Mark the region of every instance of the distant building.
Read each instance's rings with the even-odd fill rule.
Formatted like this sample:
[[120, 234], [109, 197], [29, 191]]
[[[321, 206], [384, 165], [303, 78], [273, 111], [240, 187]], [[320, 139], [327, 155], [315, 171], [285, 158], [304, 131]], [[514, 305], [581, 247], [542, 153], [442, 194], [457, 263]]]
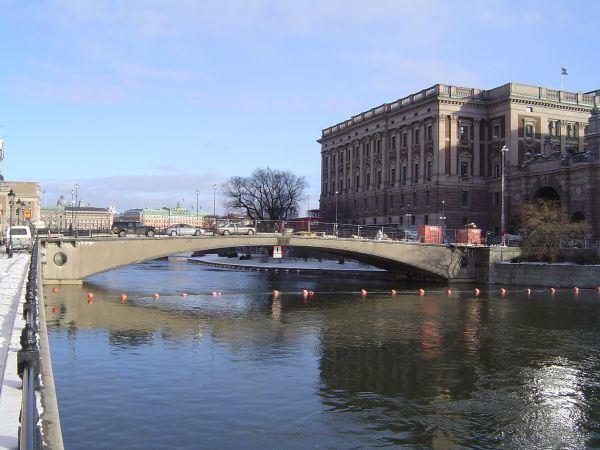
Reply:
[[65, 206], [59, 199], [58, 206], [54, 207], [41, 207], [42, 220], [46, 226], [52, 230], [66, 230], [72, 227], [78, 230], [107, 230], [111, 228], [113, 220], [114, 211], [109, 208], [91, 207], [75, 207]]
[[180, 224], [187, 224], [196, 227], [201, 227], [205, 226], [205, 220], [208, 214], [203, 212], [197, 213], [181, 207], [169, 208], [166, 207], [162, 208], [151, 208], [131, 209], [126, 211], [118, 216], [118, 220], [125, 221], [139, 221], [145, 225], [152, 226], [158, 229], [165, 229], [171, 225]]
[[399, 226], [438, 224], [451, 228], [458, 228], [472, 222], [487, 231], [499, 233], [501, 210], [501, 159], [503, 146], [507, 146], [505, 170], [506, 230], [516, 232], [520, 227], [520, 204], [539, 198], [553, 198], [559, 200], [565, 213], [574, 220], [585, 220], [593, 225], [595, 239], [600, 238], [600, 163], [597, 148], [597, 121], [588, 122], [592, 109], [600, 107], [600, 98], [595, 91], [587, 94], [561, 91], [514, 83], [509, 83], [490, 90], [451, 86], [440, 84], [353, 116], [349, 119], [323, 130], [320, 140], [322, 160], [321, 213], [325, 220], [357, 224], [395, 224]]
[[0, 224], [3, 231], [10, 221], [10, 207], [8, 197], [8, 192], [12, 189], [15, 195], [12, 216], [12, 224], [19, 224], [29, 223], [36, 224], [40, 219], [40, 190], [39, 183], [35, 182], [7, 181], [0, 182]]

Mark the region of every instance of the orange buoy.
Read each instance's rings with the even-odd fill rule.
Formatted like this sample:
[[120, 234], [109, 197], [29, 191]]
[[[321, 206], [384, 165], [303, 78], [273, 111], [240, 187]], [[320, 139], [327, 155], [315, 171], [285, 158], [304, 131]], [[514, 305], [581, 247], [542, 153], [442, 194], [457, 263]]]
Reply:
[[52, 306], [51, 311], [52, 313], [56, 313], [58, 310], [59, 309], [55, 306]]
[[127, 297], [128, 299], [127, 295], [123, 294], [120, 295], [120, 300], [123, 302], [127, 301]]
[[425, 290], [421, 288], [418, 291], [418, 295], [420, 296], [424, 296], [425, 294]]
[[579, 288], [577, 287], [573, 287], [573, 292], [575, 295], [579, 294]]
[[273, 296], [276, 297], [280, 295], [280, 292], [277, 290], [273, 290], [272, 293]]
[[360, 293], [361, 293], [362, 296], [366, 296], [367, 295], [367, 291], [365, 289], [361, 289]]
[[159, 298], [159, 294], [155, 293], [153, 293], [152, 296], [152, 298], [157, 299]]
[[452, 289], [448, 288], [446, 291], [447, 295], [451, 295], [452, 293]]
[[90, 292], [88, 292], [86, 298], [88, 299], [92, 299], [94, 298], [94, 294]]
[[92, 298], [88, 298], [87, 300], [87, 304], [93, 304], [93, 300]]
[[59, 288], [57, 287], [53, 287], [51, 291], [53, 292], [51, 293], [57, 293], [59, 292]]
[[504, 288], [500, 288], [499, 291], [499, 295], [504, 296], [506, 293], [506, 289]]
[[310, 290], [309, 292], [309, 296], [312, 297], [314, 297], [315, 294], [314, 291]]
[[475, 288], [473, 292], [473, 293], [475, 296], [479, 296], [481, 291], [477, 288]]
[[394, 289], [391, 289], [390, 294], [392, 295], [396, 295], [397, 293], [398, 292]]
[[556, 293], [556, 289], [553, 287], [552, 286], [549, 290], [551, 294], [555, 294]]

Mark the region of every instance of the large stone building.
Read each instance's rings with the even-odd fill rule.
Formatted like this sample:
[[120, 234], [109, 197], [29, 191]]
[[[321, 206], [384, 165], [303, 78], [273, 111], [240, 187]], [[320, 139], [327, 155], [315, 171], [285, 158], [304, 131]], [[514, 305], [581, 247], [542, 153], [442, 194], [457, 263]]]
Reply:
[[595, 236], [600, 237], [600, 162], [597, 152], [587, 151], [584, 139], [592, 107], [600, 105], [598, 93], [573, 93], [514, 83], [510, 83], [490, 90], [460, 87], [439, 84], [391, 103], [381, 105], [324, 130], [320, 139], [322, 160], [321, 212], [325, 220], [333, 221], [337, 212], [338, 221], [359, 224], [396, 224], [400, 226], [439, 224], [451, 229], [473, 222], [485, 230], [498, 233], [500, 228], [502, 149], [506, 145], [505, 179], [506, 229], [516, 231], [519, 227], [520, 204], [538, 197], [558, 197], [568, 217], [593, 222]]
[[131, 209], [126, 211], [119, 216], [118, 220], [127, 221], [137, 221], [149, 226], [152, 226], [158, 229], [165, 229], [171, 225], [180, 224], [187, 224], [196, 227], [202, 227], [207, 225], [205, 219], [208, 214], [203, 212], [197, 213], [181, 207], [178, 204], [175, 208], [151, 208]]
[[18, 224], [31, 223], [36, 224], [40, 219], [40, 188], [38, 182], [6, 181], [0, 181], [0, 222], [1, 230], [5, 230], [9, 223], [11, 210], [9, 202], [8, 193], [12, 190], [15, 195], [12, 211], [12, 224]]
[[108, 208], [84, 206], [72, 206], [58, 205], [55, 207], [41, 207], [42, 218], [45, 227], [58, 231], [67, 230], [72, 227], [78, 230], [88, 230], [99, 231], [110, 230], [115, 212], [112, 208]]

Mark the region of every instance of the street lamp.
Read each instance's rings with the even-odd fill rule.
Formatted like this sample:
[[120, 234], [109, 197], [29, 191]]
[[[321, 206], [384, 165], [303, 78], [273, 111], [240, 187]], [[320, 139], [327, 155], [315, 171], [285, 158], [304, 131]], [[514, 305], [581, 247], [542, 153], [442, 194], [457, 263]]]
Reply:
[[445, 200], [443, 200], [441, 201], [442, 207], [442, 214], [439, 219], [442, 221], [442, 230], [444, 230], [445, 226], [445, 222], [446, 218], [445, 213]]
[[13, 252], [12, 229], [12, 224], [13, 210], [15, 199], [15, 194], [12, 188], [11, 188], [7, 196], [8, 196], [10, 206], [9, 227], [9, 239], [7, 252], [8, 254], [8, 258], [12, 258], [13, 256]]
[[21, 221], [21, 213], [23, 210], [24, 202], [19, 198], [16, 203], [17, 207], [16, 209], [17, 217], [17, 225], [20, 225]]
[[339, 192], [337, 191], [335, 191], [335, 221], [334, 234], [337, 238], [338, 232], [338, 196]]
[[199, 192], [200, 192], [197, 188], [196, 193], [196, 215], [197, 217], [196, 226], [199, 226]]
[[501, 245], [506, 247], [505, 230], [505, 154], [510, 150], [504, 145], [501, 149]]
[[214, 184], [213, 187], [213, 214], [215, 230], [218, 230], [218, 223], [216, 215], [216, 194], [217, 184]]
[[310, 215], [310, 203], [311, 195], [309, 194], [307, 194], [307, 217], [311, 216]]

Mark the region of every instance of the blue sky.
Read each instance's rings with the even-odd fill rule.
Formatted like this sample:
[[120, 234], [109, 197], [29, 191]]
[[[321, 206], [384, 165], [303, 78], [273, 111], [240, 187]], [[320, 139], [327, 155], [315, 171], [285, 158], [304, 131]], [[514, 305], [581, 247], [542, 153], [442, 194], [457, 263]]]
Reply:
[[560, 88], [560, 67], [566, 67], [565, 90], [586, 91], [600, 88], [597, 21], [600, 11], [598, 1], [449, 1], [253, 0], [238, 1], [148, 0], [127, 1], [93, 0], [14, 1], [0, 0], [0, 135], [5, 141], [5, 158], [0, 167], [6, 179], [39, 181], [50, 205], [78, 183], [80, 198], [97, 206], [114, 205], [120, 210], [132, 207], [173, 205], [180, 199], [187, 208], [195, 204], [197, 188], [204, 211], [212, 209], [212, 186], [234, 175], [247, 175], [256, 167], [286, 168], [306, 177], [310, 184], [311, 207], [316, 207], [319, 190], [320, 147], [316, 142], [321, 130], [365, 109], [394, 100], [439, 82], [488, 89], [511, 81]]

